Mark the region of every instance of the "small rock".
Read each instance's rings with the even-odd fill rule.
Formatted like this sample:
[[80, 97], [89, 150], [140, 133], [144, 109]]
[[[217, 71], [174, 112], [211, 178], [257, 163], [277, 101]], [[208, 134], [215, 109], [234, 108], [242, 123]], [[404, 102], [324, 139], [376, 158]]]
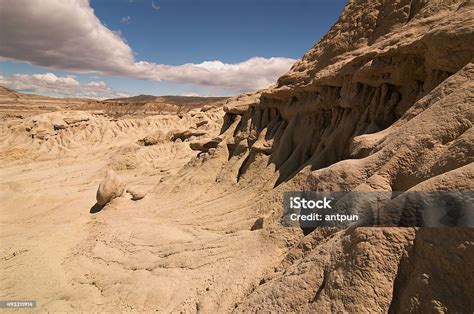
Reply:
[[61, 122], [57, 123], [54, 123], [53, 126], [54, 130], [59, 130], [66, 129], [67, 127], [67, 125], [63, 123], [59, 123]]
[[125, 191], [128, 193], [132, 196], [132, 200], [136, 201], [137, 200], [143, 199], [146, 195], [146, 192], [140, 191], [135, 188], [130, 188], [130, 187]]
[[207, 153], [202, 153], [198, 154], [198, 157], [203, 160], [205, 160], [209, 159], [210, 155]]

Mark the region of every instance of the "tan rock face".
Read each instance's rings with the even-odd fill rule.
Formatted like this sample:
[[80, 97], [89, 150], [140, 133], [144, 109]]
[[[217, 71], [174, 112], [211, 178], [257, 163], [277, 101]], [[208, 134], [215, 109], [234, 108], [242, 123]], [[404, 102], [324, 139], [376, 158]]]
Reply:
[[[225, 131], [232, 135], [227, 138], [231, 154], [242, 156], [242, 148], [252, 160], [256, 154], [265, 154], [278, 171], [276, 186], [294, 177], [305, 167], [311, 167], [312, 171], [324, 168], [342, 160], [358, 158], [363, 164], [370, 159], [372, 164], [370, 172], [378, 171], [378, 165], [384, 165], [385, 189], [406, 190], [429, 177], [471, 162], [472, 146], [466, 147], [464, 138], [469, 137], [472, 120], [472, 103], [470, 88], [472, 84], [473, 66], [469, 63], [474, 56], [472, 6], [464, 1], [350, 1], [337, 22], [324, 38], [305, 55], [303, 59], [279, 80], [278, 86], [255, 94], [256, 100], [251, 102], [252, 96], [246, 95], [229, 100], [224, 109], [228, 113], [224, 119]], [[415, 156], [408, 157], [414, 162], [396, 163], [395, 159], [408, 155], [425, 155], [423, 165], [418, 164]], [[459, 150], [457, 162], [444, 162], [441, 170], [434, 161], [438, 158], [447, 158]], [[441, 156], [440, 151], [434, 152], [433, 147], [444, 150], [447, 155]], [[252, 165], [244, 164], [245, 172]], [[405, 167], [411, 168], [409, 178]], [[451, 147], [445, 145], [453, 140]], [[233, 130], [228, 130], [234, 121]]]
[[414, 240], [414, 244], [400, 262], [394, 284], [392, 301], [389, 309], [391, 313], [409, 312], [413, 313], [430, 312], [448, 312], [455, 309], [460, 312], [474, 307], [474, 300], [473, 296], [474, 284], [472, 268], [474, 267], [474, 245], [472, 239], [474, 239], [474, 229], [460, 228], [456, 230], [427, 228], [418, 231]]
[[98, 205], [104, 205], [116, 198], [122, 196], [125, 190], [125, 184], [117, 174], [112, 170], [108, 170], [106, 176], [102, 182], [101, 182], [97, 191], [96, 198]]

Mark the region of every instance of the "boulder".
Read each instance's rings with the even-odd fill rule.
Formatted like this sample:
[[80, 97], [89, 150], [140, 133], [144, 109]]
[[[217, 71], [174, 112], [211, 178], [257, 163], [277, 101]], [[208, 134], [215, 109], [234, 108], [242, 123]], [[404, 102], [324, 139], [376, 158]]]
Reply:
[[97, 191], [96, 198], [98, 205], [104, 205], [116, 198], [122, 196], [125, 190], [125, 184], [117, 174], [112, 170], [108, 170], [106, 176], [102, 182], [101, 182]]
[[207, 134], [207, 132], [205, 131], [201, 131], [189, 129], [184, 129], [186, 130], [173, 130], [169, 132], [168, 136], [171, 140], [172, 141], [176, 142], [180, 139], [182, 143], [185, 139], [187, 139], [193, 136], [198, 137]]
[[210, 139], [206, 139], [195, 141], [190, 143], [190, 147], [192, 150], [204, 152], [208, 152], [210, 150], [208, 149], [216, 148], [222, 140], [222, 138], [216, 137], [217, 138]]

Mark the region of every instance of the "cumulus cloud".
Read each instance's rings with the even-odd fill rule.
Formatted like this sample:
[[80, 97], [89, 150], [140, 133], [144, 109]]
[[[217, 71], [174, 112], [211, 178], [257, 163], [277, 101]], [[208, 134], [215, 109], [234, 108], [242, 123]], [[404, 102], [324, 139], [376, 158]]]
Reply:
[[256, 57], [240, 63], [234, 64], [227, 64], [220, 61], [208, 61], [197, 64], [186, 64], [178, 66], [173, 66], [157, 64], [141, 61], [135, 64], [136, 77], [151, 80], [165, 80], [173, 82], [186, 83], [190, 83], [208, 86], [217, 86], [237, 91], [247, 91], [265, 87], [274, 83], [279, 76], [287, 71], [292, 65], [294, 60], [289, 61], [287, 58], [268, 58], [270, 59]]
[[73, 77], [69, 76], [59, 77], [52, 73], [46, 73], [44, 74], [34, 74], [30, 75], [22, 74], [16, 74], [6, 77], [0, 76], [0, 85], [19, 91], [61, 97], [81, 97], [102, 99], [104, 98], [121, 97], [128, 96], [128, 94], [116, 92], [103, 81], [93, 81], [88, 83], [82, 84]]
[[87, 0], [50, 0], [39, 4], [35, 1], [28, 0], [0, 1], [0, 56], [8, 59], [28, 62], [34, 65], [82, 73], [89, 73], [93, 72], [104, 75], [121, 76], [160, 81], [164, 80], [176, 83], [187, 83], [218, 87], [238, 92], [254, 90], [272, 84], [278, 77], [286, 72], [296, 60], [287, 58], [253, 58], [236, 64], [227, 64], [220, 61], [208, 61], [197, 64], [192, 63], [175, 66], [135, 60], [133, 51], [120, 34], [107, 28], [95, 15]]

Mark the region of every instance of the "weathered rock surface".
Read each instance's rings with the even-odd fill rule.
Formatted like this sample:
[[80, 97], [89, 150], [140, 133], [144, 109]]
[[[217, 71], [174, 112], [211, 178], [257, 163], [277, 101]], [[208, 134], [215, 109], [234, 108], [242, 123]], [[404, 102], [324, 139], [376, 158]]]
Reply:
[[142, 146], [151, 146], [163, 143], [170, 139], [170, 137], [162, 131], [158, 130], [137, 141], [137, 145], [138, 144]]

